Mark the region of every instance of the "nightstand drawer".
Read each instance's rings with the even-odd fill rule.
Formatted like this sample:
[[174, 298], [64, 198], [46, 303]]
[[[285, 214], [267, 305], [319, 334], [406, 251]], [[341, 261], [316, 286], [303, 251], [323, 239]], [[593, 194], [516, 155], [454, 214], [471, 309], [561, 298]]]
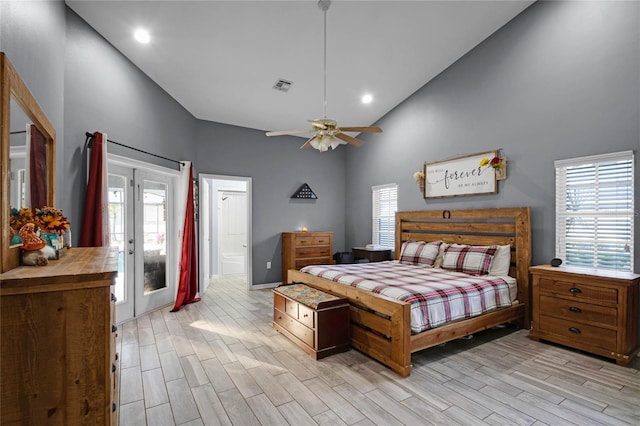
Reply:
[[297, 235], [295, 239], [295, 245], [298, 246], [324, 245], [328, 245], [332, 243], [331, 234], [321, 235], [316, 234], [314, 235]]
[[329, 246], [321, 247], [315, 247], [312, 246], [308, 247], [300, 247], [296, 248], [296, 258], [322, 257], [327, 257], [331, 256], [331, 249]]
[[616, 346], [617, 333], [613, 330], [592, 326], [585, 324], [547, 316], [540, 315], [539, 327], [547, 333], [561, 336], [566, 339], [559, 339], [557, 343], [571, 343], [576, 346], [596, 346], [605, 349], [609, 349]]
[[578, 299], [590, 299], [598, 301], [598, 303], [607, 302], [614, 304], [618, 302], [618, 294], [617, 289], [608, 287], [595, 286], [574, 282], [547, 279], [541, 277], [539, 284], [541, 293], [547, 293], [560, 296], [571, 297]]
[[601, 325], [615, 328], [617, 325], [617, 309], [614, 307], [602, 306], [580, 302], [576, 300], [569, 300], [541, 295], [539, 311], [541, 315], [551, 316], [563, 319], [567, 321], [573, 321], [590, 323], [593, 325]]

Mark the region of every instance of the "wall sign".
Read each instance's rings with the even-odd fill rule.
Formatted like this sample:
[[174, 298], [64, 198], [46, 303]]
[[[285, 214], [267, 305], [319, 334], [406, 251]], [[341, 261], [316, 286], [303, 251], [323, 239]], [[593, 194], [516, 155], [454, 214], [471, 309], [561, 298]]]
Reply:
[[424, 198], [432, 198], [493, 193], [497, 193], [496, 170], [489, 166], [479, 166], [483, 158], [492, 158], [497, 156], [497, 151], [491, 151], [430, 163], [425, 163], [424, 170], [425, 177]]

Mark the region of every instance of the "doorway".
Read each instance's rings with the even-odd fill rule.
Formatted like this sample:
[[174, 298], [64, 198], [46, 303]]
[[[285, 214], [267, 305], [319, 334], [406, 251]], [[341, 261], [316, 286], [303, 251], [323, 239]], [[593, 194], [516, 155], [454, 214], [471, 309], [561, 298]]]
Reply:
[[246, 280], [246, 286], [249, 290], [252, 280], [251, 237], [251, 178], [234, 176], [199, 174], [200, 217], [199, 225], [200, 281], [201, 285], [200, 293], [204, 294], [211, 278], [230, 276], [243, 276]]
[[177, 173], [161, 171], [145, 163], [134, 164], [124, 160], [117, 161], [111, 155], [108, 160], [108, 208], [110, 245], [118, 248], [118, 273], [115, 286], [116, 304], [116, 317], [120, 323], [157, 308], [171, 303], [175, 296], [175, 242], [174, 216], [174, 196]]

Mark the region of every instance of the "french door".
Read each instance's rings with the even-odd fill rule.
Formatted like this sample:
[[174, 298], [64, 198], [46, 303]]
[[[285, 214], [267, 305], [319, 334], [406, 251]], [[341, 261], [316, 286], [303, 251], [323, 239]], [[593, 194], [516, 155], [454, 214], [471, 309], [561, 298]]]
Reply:
[[118, 248], [118, 274], [115, 287], [116, 303], [116, 319], [121, 322], [170, 303], [175, 299], [175, 272], [173, 267], [175, 256], [175, 239], [173, 202], [175, 177], [165, 174], [122, 164], [108, 162], [108, 187], [110, 244]]

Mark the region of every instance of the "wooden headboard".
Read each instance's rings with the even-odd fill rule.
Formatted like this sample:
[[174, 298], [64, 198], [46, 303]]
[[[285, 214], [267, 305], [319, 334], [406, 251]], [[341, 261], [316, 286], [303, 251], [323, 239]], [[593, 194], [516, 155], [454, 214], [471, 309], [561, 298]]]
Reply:
[[518, 300], [524, 303], [526, 311], [525, 322], [527, 327], [530, 323], [530, 297], [529, 268], [531, 261], [531, 241], [530, 208], [526, 207], [519, 208], [505, 208], [462, 210], [422, 211], [396, 212], [395, 259], [399, 259], [402, 242], [409, 240], [430, 242], [440, 240], [449, 243], [476, 245], [510, 245], [512, 250], [511, 259], [510, 276], [517, 278], [518, 288]]

